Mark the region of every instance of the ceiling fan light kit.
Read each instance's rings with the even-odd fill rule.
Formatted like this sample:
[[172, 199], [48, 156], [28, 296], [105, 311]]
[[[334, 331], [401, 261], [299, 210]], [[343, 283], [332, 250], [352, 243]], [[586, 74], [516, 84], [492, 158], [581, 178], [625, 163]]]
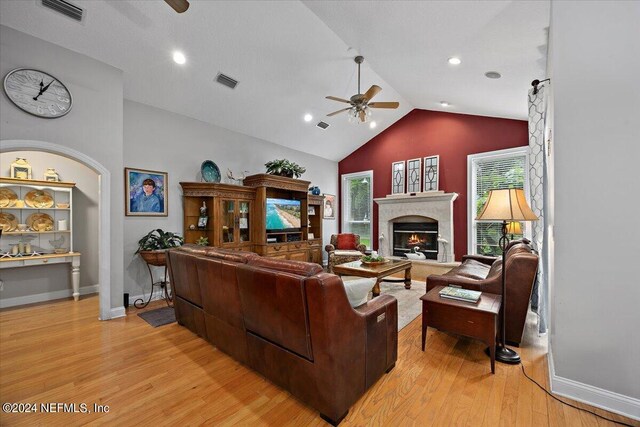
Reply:
[[356, 56], [354, 60], [358, 66], [358, 93], [354, 95], [348, 100], [333, 96], [327, 96], [326, 99], [344, 103], [350, 104], [351, 106], [327, 114], [328, 117], [347, 111], [349, 123], [369, 123], [371, 116], [371, 108], [376, 108], [395, 109], [399, 107], [399, 102], [368, 102], [383, 89], [376, 85], [372, 85], [363, 95], [360, 91], [360, 65], [364, 60], [364, 56]]

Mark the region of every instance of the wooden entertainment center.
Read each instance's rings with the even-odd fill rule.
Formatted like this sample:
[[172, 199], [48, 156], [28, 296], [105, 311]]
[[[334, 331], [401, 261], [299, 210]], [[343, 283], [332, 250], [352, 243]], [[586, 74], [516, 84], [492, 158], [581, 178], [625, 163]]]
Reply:
[[[218, 183], [194, 182], [181, 182], [184, 202], [184, 231], [185, 243], [195, 243], [200, 237], [207, 237], [209, 246], [240, 250], [253, 251], [264, 256], [285, 259], [307, 261], [322, 264], [322, 217], [324, 196], [315, 196], [308, 193], [310, 182], [268, 174], [258, 174], [244, 178], [244, 186]], [[300, 227], [277, 229], [267, 229], [267, 199], [278, 199], [290, 201], [295, 207], [299, 202], [300, 216]], [[207, 219], [202, 222], [201, 211], [202, 204], [206, 207]]]

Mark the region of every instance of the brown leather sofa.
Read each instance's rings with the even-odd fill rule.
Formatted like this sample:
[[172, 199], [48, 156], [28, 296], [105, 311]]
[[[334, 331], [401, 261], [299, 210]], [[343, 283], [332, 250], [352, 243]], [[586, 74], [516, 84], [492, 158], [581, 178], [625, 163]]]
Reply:
[[324, 272], [318, 264], [261, 257], [252, 253], [186, 245], [168, 252], [168, 262], [177, 321], [237, 360], [250, 367], [319, 411], [324, 419], [335, 425], [342, 420], [353, 403], [386, 372], [393, 368], [397, 359], [397, 300], [391, 296], [383, 295], [354, 309], [350, 306], [341, 278]]
[[[539, 258], [533, 251], [527, 239], [511, 241], [507, 248], [505, 261], [506, 271], [507, 310], [506, 315], [506, 340], [508, 344], [518, 346], [520, 345], [533, 285], [536, 276]], [[502, 258], [474, 255], [465, 255], [462, 260], [462, 264], [443, 275], [431, 275], [427, 277], [427, 292], [436, 286], [458, 285], [467, 289], [498, 294], [502, 295]]]

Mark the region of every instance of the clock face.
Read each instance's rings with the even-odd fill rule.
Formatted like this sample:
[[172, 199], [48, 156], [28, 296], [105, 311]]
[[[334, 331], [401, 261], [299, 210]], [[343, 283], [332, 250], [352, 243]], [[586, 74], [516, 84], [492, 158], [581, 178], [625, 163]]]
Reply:
[[8, 73], [4, 80], [4, 90], [11, 101], [18, 107], [26, 112], [42, 118], [55, 118], [63, 116], [69, 112], [72, 106], [72, 98], [70, 93], [66, 87], [54, 77], [46, 73], [37, 70], [29, 69], [17, 69]]

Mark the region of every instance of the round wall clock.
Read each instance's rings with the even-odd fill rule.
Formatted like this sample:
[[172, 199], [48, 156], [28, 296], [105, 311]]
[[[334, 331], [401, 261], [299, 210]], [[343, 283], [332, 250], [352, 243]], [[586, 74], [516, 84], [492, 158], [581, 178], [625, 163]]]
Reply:
[[66, 86], [57, 79], [49, 74], [38, 70], [20, 68], [9, 72], [4, 79], [4, 90], [10, 100], [18, 107], [24, 111], [41, 118], [55, 118], [64, 116], [71, 110], [72, 104], [72, 98], [70, 93]]

